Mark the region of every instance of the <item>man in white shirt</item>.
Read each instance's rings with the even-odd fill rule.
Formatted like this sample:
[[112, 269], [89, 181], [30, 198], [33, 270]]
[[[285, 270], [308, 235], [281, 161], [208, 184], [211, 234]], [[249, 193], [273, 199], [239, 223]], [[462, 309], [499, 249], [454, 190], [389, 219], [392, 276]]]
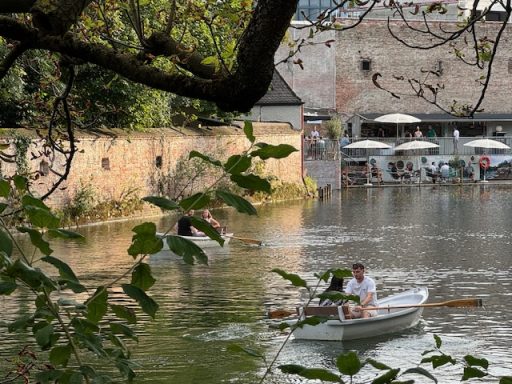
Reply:
[[318, 131], [316, 125], [311, 133], [311, 136], [313, 140], [315, 140], [319, 139], [320, 135]]
[[455, 126], [453, 133], [453, 138], [454, 154], [458, 154], [458, 146], [459, 138], [460, 134], [458, 129]]
[[364, 307], [370, 307], [377, 306], [377, 298], [376, 285], [374, 280], [364, 275], [364, 265], [360, 263], [355, 263], [352, 267], [352, 273], [354, 278], [349, 281], [345, 290], [345, 293], [353, 295], [359, 296], [360, 300], [359, 304], [349, 309], [349, 314], [351, 318], [365, 318], [372, 317], [377, 315], [377, 311], [373, 310], [365, 310]]

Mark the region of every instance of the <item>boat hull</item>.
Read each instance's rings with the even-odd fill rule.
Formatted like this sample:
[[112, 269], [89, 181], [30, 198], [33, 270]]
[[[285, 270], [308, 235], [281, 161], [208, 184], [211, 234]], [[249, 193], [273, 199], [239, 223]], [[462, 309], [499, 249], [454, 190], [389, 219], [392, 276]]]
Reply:
[[[301, 328], [296, 328], [293, 332], [295, 339], [318, 340], [326, 340], [337, 341], [369, 338], [402, 331], [418, 324], [421, 318], [423, 308], [380, 309], [377, 316], [367, 319], [353, 319], [349, 320], [331, 319], [325, 322], [315, 326], [311, 326], [307, 325]], [[416, 288], [411, 290], [379, 300], [378, 307], [406, 304], [423, 304], [428, 298], [428, 288]], [[298, 321], [296, 320], [288, 322], [291, 326]]]
[[[213, 240], [206, 236], [179, 236], [185, 239], [189, 240], [193, 242], [197, 245], [202, 248], [215, 247], [220, 247], [220, 245], [217, 241]], [[224, 241], [224, 245], [229, 243], [234, 233], [226, 233], [221, 236]], [[168, 244], [164, 240], [164, 246], [161, 250], [169, 250]], [[164, 233], [157, 233], [157, 236], [164, 238]]]

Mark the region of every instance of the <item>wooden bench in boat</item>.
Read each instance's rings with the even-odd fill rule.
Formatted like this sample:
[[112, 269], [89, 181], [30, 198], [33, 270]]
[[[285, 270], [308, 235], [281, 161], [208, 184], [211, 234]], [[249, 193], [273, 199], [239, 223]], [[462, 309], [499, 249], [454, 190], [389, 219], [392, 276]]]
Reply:
[[324, 317], [332, 317], [337, 318], [341, 320], [348, 318], [348, 308], [341, 306], [332, 305], [330, 306], [317, 306], [297, 307], [297, 314], [301, 317], [313, 316]]

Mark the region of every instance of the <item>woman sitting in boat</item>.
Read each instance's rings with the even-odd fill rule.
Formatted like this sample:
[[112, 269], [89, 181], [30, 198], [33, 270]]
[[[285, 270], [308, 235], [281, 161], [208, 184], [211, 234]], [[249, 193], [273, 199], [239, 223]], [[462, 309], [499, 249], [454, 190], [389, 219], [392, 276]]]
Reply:
[[209, 223], [212, 227], [216, 229], [221, 227], [220, 223], [215, 219], [213, 217], [208, 209], [204, 209], [201, 216], [203, 220]]
[[[333, 291], [343, 292], [343, 286], [344, 280], [343, 278], [339, 278], [335, 276], [332, 276], [329, 287], [322, 293]], [[319, 306], [340, 305], [342, 304], [343, 300], [333, 301], [331, 299], [325, 298], [326, 299], [321, 299], [319, 303]]]
[[377, 298], [376, 285], [373, 279], [366, 276], [365, 275], [364, 265], [360, 263], [355, 263], [352, 267], [352, 273], [354, 278], [349, 281], [345, 290], [345, 293], [359, 296], [360, 300], [359, 304], [348, 308], [348, 311], [350, 318], [365, 318], [372, 317], [377, 315], [377, 311], [373, 310], [365, 310], [365, 307], [372, 307], [377, 306]]

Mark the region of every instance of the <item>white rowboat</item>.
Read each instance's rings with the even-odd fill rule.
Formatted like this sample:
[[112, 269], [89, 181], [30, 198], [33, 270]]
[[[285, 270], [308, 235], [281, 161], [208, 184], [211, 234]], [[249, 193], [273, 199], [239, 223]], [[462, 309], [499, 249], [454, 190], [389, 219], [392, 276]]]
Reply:
[[[343, 316], [342, 306], [337, 306], [337, 316], [331, 318], [325, 322], [314, 326], [306, 325], [301, 328], [296, 328], [293, 332], [295, 339], [326, 340], [335, 341], [350, 340], [368, 338], [401, 331], [413, 327], [419, 323], [423, 309], [423, 307], [418, 307], [379, 309], [377, 316], [365, 319], [344, 319]], [[415, 288], [395, 295], [389, 296], [378, 301], [378, 307], [390, 307], [404, 305], [421, 305], [425, 303], [428, 298], [428, 290], [425, 286], [421, 288]], [[298, 319], [285, 321], [292, 326], [298, 321]], [[299, 308], [299, 312], [304, 313], [303, 309]]]
[[[185, 239], [189, 240], [193, 242], [197, 245], [202, 248], [213, 247], [220, 247], [220, 245], [217, 241], [213, 240], [207, 236], [179, 236]], [[224, 245], [228, 244], [232, 237], [234, 233], [228, 233], [221, 235], [224, 241]], [[164, 246], [161, 250], [169, 250], [168, 244], [164, 240]], [[157, 231], [157, 236], [163, 238], [165, 233], [158, 233]]]

